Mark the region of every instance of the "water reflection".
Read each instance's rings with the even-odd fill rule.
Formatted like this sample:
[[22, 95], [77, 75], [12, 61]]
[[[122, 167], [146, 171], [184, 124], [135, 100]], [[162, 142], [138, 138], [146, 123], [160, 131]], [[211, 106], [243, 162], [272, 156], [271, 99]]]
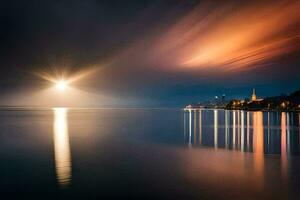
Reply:
[[201, 112], [203, 111], [199, 110], [199, 143], [201, 146], [202, 142], [202, 116]]
[[216, 110], [214, 110], [214, 147], [217, 148], [218, 146], [218, 111]]
[[242, 152], [255, 152], [260, 158], [258, 159], [260, 163], [263, 163], [263, 154], [281, 154], [282, 160], [286, 160], [287, 155], [291, 154], [295, 155], [299, 155], [300, 131], [299, 127], [300, 123], [300, 114], [296, 113], [262, 112], [238, 111], [197, 109], [189, 109], [184, 114], [184, 124], [185, 142], [191, 147], [203, 146], [241, 151]]
[[281, 165], [282, 177], [285, 181], [286, 178], [285, 173], [287, 169], [287, 124], [286, 126], [287, 120], [287, 114], [283, 112], [281, 116]]
[[253, 137], [253, 151], [255, 152], [254, 155], [254, 164], [255, 176], [257, 176], [259, 181], [260, 187], [263, 183], [264, 165], [264, 138], [263, 117], [263, 113], [261, 112], [253, 112]]
[[[209, 147], [216, 149], [225, 149], [243, 152], [253, 152], [253, 177], [256, 181], [256, 186], [259, 188], [263, 188], [265, 183], [265, 158], [266, 154], [280, 155], [281, 177], [283, 183], [287, 183], [289, 176], [289, 155], [300, 155], [300, 113], [272, 112], [258, 112], [238, 111], [198, 109], [191, 109], [184, 113], [184, 127], [186, 127], [186, 123], [189, 123], [188, 137], [184, 139], [191, 149], [202, 146]], [[192, 129], [192, 126], [199, 127]]]
[[236, 136], [235, 138], [236, 134], [236, 111], [233, 111], [233, 117], [232, 124], [233, 122], [232, 127], [232, 133], [233, 137], [232, 135], [233, 140], [232, 142], [233, 146], [233, 149], [237, 148], [236, 147]]
[[67, 112], [67, 108], [55, 108], [53, 109], [54, 113], [54, 122], [53, 126], [54, 134], [54, 151], [55, 159], [56, 175], [59, 186], [64, 187], [70, 186], [71, 178], [72, 169], [71, 156], [69, 138], [68, 131]]

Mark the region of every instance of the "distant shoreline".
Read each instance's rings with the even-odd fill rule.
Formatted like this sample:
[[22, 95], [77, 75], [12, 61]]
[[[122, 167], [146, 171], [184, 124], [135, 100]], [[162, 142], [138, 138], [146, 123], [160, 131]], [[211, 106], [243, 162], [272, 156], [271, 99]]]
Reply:
[[272, 112], [300, 112], [300, 90], [294, 92], [288, 95], [274, 96], [273, 97], [257, 98], [255, 91], [253, 88], [253, 92], [250, 99], [247, 98], [243, 99], [233, 99], [228, 102], [224, 101], [218, 102], [220, 101], [210, 102], [209, 104], [205, 103], [190, 104], [185, 107], [187, 109], [197, 109], [206, 108], [232, 110], [257, 111]]
[[289, 112], [300, 113], [300, 110], [280, 110], [274, 109], [270, 110], [264, 109], [256, 110], [252, 109], [254, 110], [248, 109], [234, 109], [218, 108], [207, 108], [201, 107], [203, 108], [184, 108], [182, 109], [186, 111], [193, 110], [219, 110], [236, 111], [243, 111], [258, 112], [258, 111], [263, 112]]

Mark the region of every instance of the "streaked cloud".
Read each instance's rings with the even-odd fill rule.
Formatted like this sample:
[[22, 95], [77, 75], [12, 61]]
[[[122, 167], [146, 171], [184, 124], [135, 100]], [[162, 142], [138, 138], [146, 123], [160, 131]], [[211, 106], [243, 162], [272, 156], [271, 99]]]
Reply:
[[258, 1], [249, 3], [236, 3], [230, 2], [216, 4], [212, 2], [201, 3], [192, 10], [186, 14], [183, 18], [167, 29], [167, 31], [159, 36], [151, 54], [152, 58], [156, 59], [164, 65], [167, 61], [169, 66], [184, 69], [194, 68], [195, 69], [207, 69], [214, 68], [227, 70], [248, 69], [268, 64], [279, 57], [283, 56], [295, 51], [299, 51], [300, 45], [300, 1]]

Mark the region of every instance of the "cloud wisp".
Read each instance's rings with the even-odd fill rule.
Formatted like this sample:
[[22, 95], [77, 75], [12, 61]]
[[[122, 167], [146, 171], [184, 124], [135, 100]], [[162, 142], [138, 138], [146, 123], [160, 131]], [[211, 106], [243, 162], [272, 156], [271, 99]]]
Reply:
[[292, 52], [299, 51], [300, 45], [300, 1], [276, 1], [274, 2], [256, 2], [235, 4], [237, 3], [216, 4], [209, 2], [201, 3], [162, 33], [157, 36], [154, 46], [149, 47], [154, 51], [149, 50], [151, 59], [155, 60], [165, 66], [166, 65], [182, 69], [221, 69], [226, 71], [251, 69], [262, 65], [266, 65], [276, 59], [286, 55]]

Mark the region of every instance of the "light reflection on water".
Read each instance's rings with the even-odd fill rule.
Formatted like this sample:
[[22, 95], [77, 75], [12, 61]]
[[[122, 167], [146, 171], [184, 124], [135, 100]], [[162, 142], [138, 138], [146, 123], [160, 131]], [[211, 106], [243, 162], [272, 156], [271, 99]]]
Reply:
[[258, 183], [261, 187], [263, 184], [264, 164], [264, 144], [263, 125], [263, 113], [261, 112], [254, 112], [252, 116], [253, 116], [253, 151], [255, 152], [254, 157], [254, 168], [255, 176], [257, 176], [258, 177], [260, 181]]
[[2, 161], [0, 168], [1, 173], [0, 188], [0, 193], [12, 191], [19, 197], [25, 194], [30, 200], [32, 196], [47, 193], [55, 199], [91, 198], [110, 197], [152, 197], [156, 200], [160, 197], [188, 199], [245, 199], [272, 199], [274, 196], [285, 200], [288, 196], [299, 197], [300, 174], [299, 139], [299, 113], [255, 112], [215, 110], [189, 110], [184, 112], [180, 110], [158, 109], [154, 110], [130, 109], [107, 109], [91, 110], [56, 108], [51, 110], [41, 111], [0, 111], [0, 157]]
[[184, 141], [190, 148], [205, 147], [212, 147], [215, 149], [223, 149], [242, 152], [249, 152], [253, 153], [253, 176], [256, 177], [256, 183], [258, 187], [262, 187], [264, 185], [265, 163], [265, 154], [280, 155], [281, 165], [281, 176], [283, 181], [287, 181], [288, 177], [288, 155], [299, 155], [300, 141], [299, 143], [300, 135], [300, 114], [281, 112], [262, 112], [238, 111], [194, 109], [185, 110], [184, 117]]
[[281, 118], [281, 166], [282, 176], [285, 180], [286, 179], [285, 172], [287, 169], [287, 139], [287, 135], [286, 118], [286, 113], [282, 113]]
[[188, 146], [193, 147], [201, 146], [208, 147], [220, 148], [245, 152], [250, 152], [266, 154], [281, 154], [283, 158], [287, 154], [299, 155], [299, 148], [300, 132], [298, 132], [300, 121], [298, 122], [295, 114], [282, 112], [283, 113], [271, 112], [259, 112], [218, 110], [206, 110], [190, 109], [184, 112], [184, 139]]
[[54, 147], [55, 163], [56, 175], [58, 184], [62, 187], [68, 187], [71, 181], [72, 166], [71, 157], [69, 138], [68, 128], [67, 113], [67, 108], [55, 108], [53, 109], [54, 115], [53, 131], [54, 137]]

